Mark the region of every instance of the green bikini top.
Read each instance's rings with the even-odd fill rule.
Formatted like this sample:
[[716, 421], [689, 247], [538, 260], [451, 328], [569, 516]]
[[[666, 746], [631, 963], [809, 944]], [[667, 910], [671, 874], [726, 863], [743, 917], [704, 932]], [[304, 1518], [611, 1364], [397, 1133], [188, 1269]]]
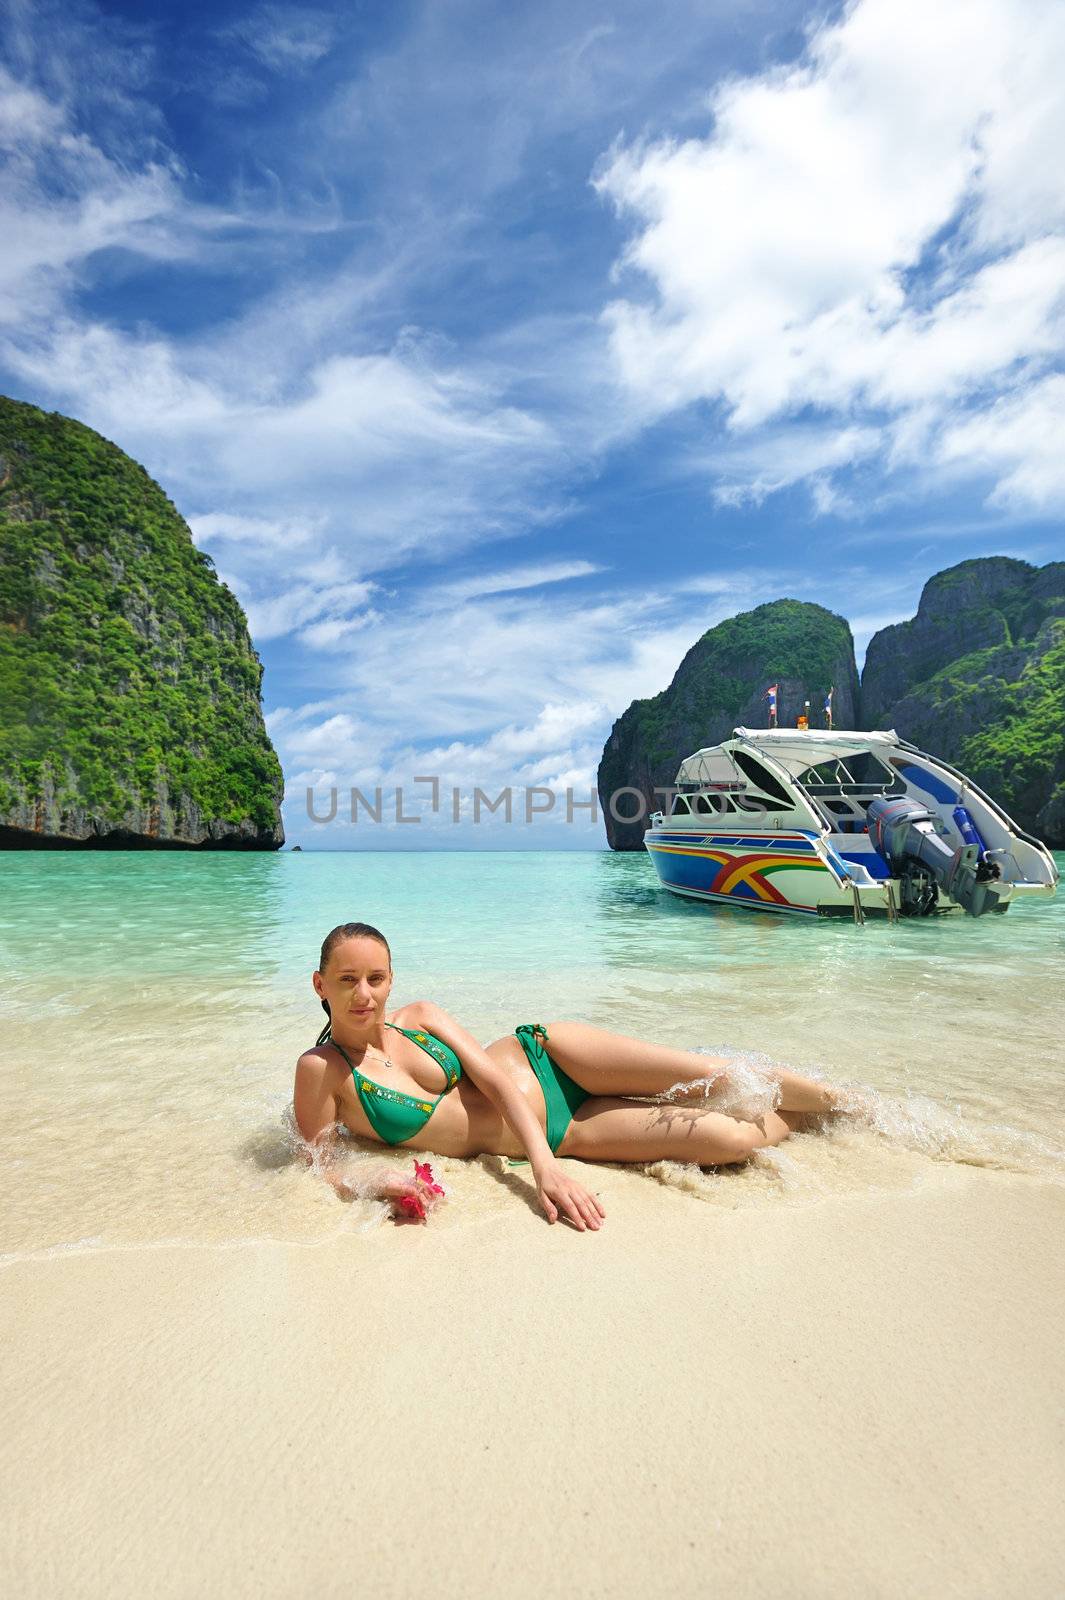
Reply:
[[354, 1066], [345, 1050], [330, 1034], [323, 1042], [334, 1045], [349, 1066], [360, 1102], [372, 1128], [385, 1143], [396, 1145], [412, 1138], [425, 1126], [439, 1102], [458, 1082], [462, 1075], [461, 1063], [453, 1050], [439, 1039], [424, 1031], [411, 1031], [390, 1023], [385, 1023], [420, 1045], [443, 1069], [447, 1080], [444, 1089], [433, 1101], [411, 1096], [375, 1082]]

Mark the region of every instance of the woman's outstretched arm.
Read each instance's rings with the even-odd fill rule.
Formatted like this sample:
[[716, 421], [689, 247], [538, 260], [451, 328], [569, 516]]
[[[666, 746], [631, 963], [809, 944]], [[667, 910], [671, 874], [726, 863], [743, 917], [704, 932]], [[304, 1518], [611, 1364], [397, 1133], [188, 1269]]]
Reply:
[[301, 1158], [332, 1186], [339, 1195], [350, 1197], [351, 1190], [334, 1168], [337, 1151], [336, 1125], [339, 1119], [339, 1107], [336, 1096], [330, 1086], [330, 1071], [327, 1061], [316, 1049], [302, 1054], [297, 1063], [293, 1099], [294, 1118], [303, 1143], [299, 1151]]
[[433, 1002], [420, 1001], [401, 1008], [405, 1026], [423, 1027], [453, 1049], [474, 1083], [496, 1107], [525, 1149], [536, 1181], [539, 1198], [549, 1222], [557, 1221], [560, 1210], [581, 1230], [598, 1228], [605, 1213], [599, 1201], [578, 1182], [565, 1174], [547, 1142], [543, 1129], [507, 1072], [494, 1062], [477, 1040], [449, 1014]]
[[297, 1063], [293, 1102], [295, 1120], [303, 1142], [299, 1152], [301, 1159], [329, 1184], [341, 1199], [384, 1199], [393, 1206], [393, 1216], [403, 1214], [403, 1201], [412, 1197], [420, 1200], [425, 1211], [431, 1210], [440, 1198], [426, 1183], [393, 1169], [379, 1170], [362, 1179], [354, 1180], [337, 1167], [337, 1157], [340, 1152], [336, 1130], [339, 1118], [339, 1105], [329, 1086], [329, 1065], [317, 1051], [307, 1051]]

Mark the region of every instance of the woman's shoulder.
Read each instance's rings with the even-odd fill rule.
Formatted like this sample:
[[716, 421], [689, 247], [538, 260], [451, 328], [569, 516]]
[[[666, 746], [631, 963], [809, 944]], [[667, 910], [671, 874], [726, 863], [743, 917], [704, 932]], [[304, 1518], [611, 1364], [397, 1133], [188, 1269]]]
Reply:
[[339, 1053], [331, 1044], [318, 1044], [304, 1051], [297, 1059], [296, 1068], [298, 1074], [313, 1077], [324, 1076], [337, 1070], [340, 1059]]
[[388, 1014], [387, 1020], [397, 1026], [406, 1029], [424, 1029], [432, 1031], [434, 1021], [438, 1021], [447, 1015], [435, 1002], [427, 1000], [416, 1000], [407, 1004]]

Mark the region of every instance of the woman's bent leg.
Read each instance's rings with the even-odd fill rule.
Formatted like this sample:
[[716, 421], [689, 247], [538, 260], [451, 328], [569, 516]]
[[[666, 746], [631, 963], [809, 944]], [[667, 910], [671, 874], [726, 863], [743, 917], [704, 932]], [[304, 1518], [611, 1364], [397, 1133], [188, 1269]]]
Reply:
[[740, 1121], [713, 1111], [671, 1104], [637, 1106], [618, 1097], [592, 1097], [576, 1111], [557, 1155], [593, 1161], [645, 1162], [665, 1159], [702, 1165], [720, 1165], [746, 1161], [755, 1150], [779, 1144], [801, 1120], [800, 1116], [769, 1111], [756, 1123]]
[[[547, 1051], [579, 1085], [593, 1095], [649, 1096], [662, 1094], [680, 1084], [697, 1084], [708, 1079], [727, 1081], [730, 1065], [726, 1058], [696, 1054], [606, 1031], [580, 1022], [560, 1021], [547, 1024]], [[779, 1110], [822, 1113], [837, 1109], [841, 1096], [833, 1087], [780, 1068], [769, 1067], [766, 1074], [780, 1086]], [[690, 1097], [702, 1098], [704, 1091], [701, 1086]], [[675, 1100], [687, 1099], [682, 1090]]]

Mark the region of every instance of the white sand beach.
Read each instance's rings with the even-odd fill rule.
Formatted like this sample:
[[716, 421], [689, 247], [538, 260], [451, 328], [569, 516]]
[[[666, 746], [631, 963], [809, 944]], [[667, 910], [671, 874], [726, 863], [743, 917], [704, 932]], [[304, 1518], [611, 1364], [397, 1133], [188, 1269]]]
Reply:
[[510, 1204], [436, 1226], [392, 1226], [326, 1243], [100, 1250], [10, 1262], [4, 1269], [4, 1593], [21, 1596], [305, 1596], [628, 1595], [1058, 1597], [1065, 1568], [1062, 1342], [1064, 1189], [1035, 1179], [952, 1167], [918, 1189], [774, 1207], [714, 1208], [636, 1171], [593, 1169], [609, 1217], [597, 1236], [546, 1224], [536, 1212], [527, 1172], [509, 1175]]
[[[994, 928], [807, 929], [729, 917], [696, 924], [641, 903], [630, 862], [532, 859], [423, 862], [284, 855], [262, 865], [214, 864], [9, 866], [0, 944], [12, 976], [1, 994], [0, 1154], [10, 1184], [0, 1219], [3, 1457], [0, 1593], [24, 1600], [352, 1600], [449, 1600], [474, 1596], [772, 1596], [774, 1600], [1061, 1600], [1065, 1570], [1065, 1421], [1061, 1321], [1065, 1298], [1060, 955], [1065, 905]], [[344, 1204], [295, 1158], [288, 1124], [293, 1066], [322, 1021], [308, 978], [332, 897], [390, 915], [409, 996], [438, 996], [484, 1040], [525, 1018], [573, 1015], [691, 1048], [733, 1047], [754, 1073], [764, 1056], [871, 1088], [877, 1116], [798, 1136], [735, 1171], [563, 1163], [603, 1197], [607, 1222], [595, 1235], [545, 1223], [526, 1167], [432, 1158], [450, 1197], [424, 1227], [388, 1223], [382, 1205]], [[545, 909], [518, 949], [505, 911], [481, 927], [498, 885], [534, 885]], [[350, 1151], [353, 1165], [395, 1160], [377, 1147]]]

